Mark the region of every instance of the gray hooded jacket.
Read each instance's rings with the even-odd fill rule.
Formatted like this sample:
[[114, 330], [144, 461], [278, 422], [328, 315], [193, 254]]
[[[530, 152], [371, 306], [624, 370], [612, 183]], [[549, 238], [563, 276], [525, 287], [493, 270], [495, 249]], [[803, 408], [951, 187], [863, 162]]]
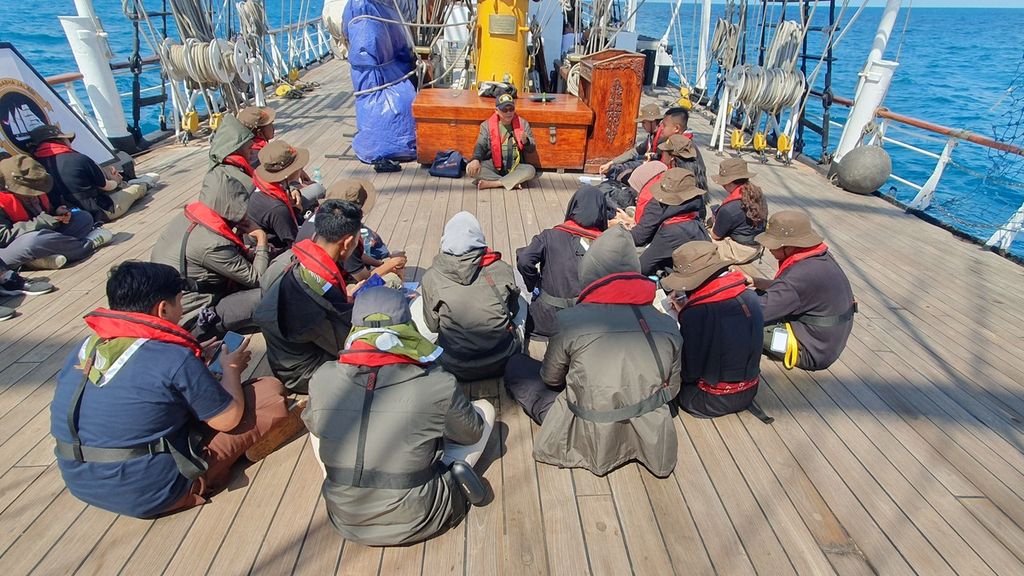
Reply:
[[[269, 263], [269, 253], [267, 247], [257, 248], [252, 261], [235, 243], [203, 226], [196, 225], [182, 213], [172, 219], [153, 248], [150, 261], [169, 265], [177, 269], [186, 277], [196, 281], [200, 291], [185, 293], [183, 300], [185, 315], [182, 321], [187, 322], [194, 318], [198, 310], [206, 305], [213, 304], [220, 298], [238, 290], [256, 288]], [[204, 187], [198, 200], [213, 210], [230, 224], [242, 221], [246, 212], [246, 196], [221, 188], [216, 189]]]
[[478, 221], [469, 212], [461, 212], [453, 217], [446, 226], [442, 242], [442, 250], [422, 279], [422, 290], [424, 317], [427, 328], [438, 333], [438, 344], [445, 350], [439, 362], [460, 380], [469, 381], [501, 376], [508, 358], [522, 349], [512, 321], [518, 311], [519, 290], [515, 283], [512, 267], [500, 259], [500, 254], [487, 251], [486, 243]]
[[[557, 313], [558, 332], [549, 341], [540, 376], [549, 387], [566, 387], [547, 414], [534, 444], [534, 456], [539, 461], [563, 467], [583, 468], [601, 476], [630, 460], [637, 460], [657, 476], [663, 477], [672, 472], [676, 462], [677, 438], [668, 402], [679, 392], [682, 340], [674, 320], [649, 305], [581, 303]], [[579, 270], [580, 284], [585, 287], [611, 274], [626, 272], [639, 273], [640, 265], [629, 233], [616, 226], [595, 240], [581, 262]], [[666, 374], [662, 375], [637, 316], [638, 311], [647, 325]]]
[[209, 151], [210, 167], [203, 180], [202, 187], [203, 192], [215, 192], [232, 196], [241, 196], [247, 200], [254, 188], [252, 178], [241, 169], [235, 166], [224, 163], [224, 159], [252, 140], [254, 134], [231, 115], [225, 115], [218, 129], [212, 138]]
[[367, 390], [372, 368], [334, 362], [323, 364], [309, 381], [309, 404], [302, 417], [311, 433], [319, 439], [319, 454], [327, 472], [322, 490], [331, 522], [344, 538], [367, 545], [397, 545], [422, 541], [458, 523], [466, 513], [467, 501], [441, 463], [444, 438], [460, 444], [472, 444], [480, 439], [485, 424], [463, 393], [453, 377], [438, 366], [425, 367], [409, 364], [391, 364], [379, 368], [373, 389]]

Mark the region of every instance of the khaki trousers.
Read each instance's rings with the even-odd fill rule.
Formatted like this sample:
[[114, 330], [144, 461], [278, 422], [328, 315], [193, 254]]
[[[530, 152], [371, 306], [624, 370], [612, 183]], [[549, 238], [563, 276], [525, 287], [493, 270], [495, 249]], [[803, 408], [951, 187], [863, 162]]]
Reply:
[[517, 186], [534, 178], [536, 174], [536, 170], [531, 164], [521, 163], [513, 170], [508, 174], [502, 177], [496, 170], [492, 160], [481, 160], [481, 169], [476, 181], [482, 180], [491, 181], [499, 181], [506, 190], [512, 190]]
[[138, 183], [115, 190], [107, 195], [113, 203], [113, 209], [105, 212], [110, 220], [115, 220], [125, 215], [134, 203], [144, 197], [147, 191], [147, 185], [143, 183]]

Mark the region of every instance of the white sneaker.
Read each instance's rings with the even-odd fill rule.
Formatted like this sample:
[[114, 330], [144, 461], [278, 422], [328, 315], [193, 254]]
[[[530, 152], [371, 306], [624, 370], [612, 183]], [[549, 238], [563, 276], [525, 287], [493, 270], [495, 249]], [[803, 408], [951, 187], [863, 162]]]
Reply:
[[132, 185], [133, 184], [145, 184], [147, 188], [151, 188], [159, 182], [160, 175], [157, 173], [147, 173], [130, 180], [126, 181], [126, 184]]
[[60, 254], [39, 258], [26, 263], [25, 267], [35, 270], [56, 270], [64, 267], [67, 263], [67, 257]]
[[113, 234], [109, 229], [102, 227], [93, 230], [85, 237], [92, 245], [94, 250], [110, 243], [113, 239]]

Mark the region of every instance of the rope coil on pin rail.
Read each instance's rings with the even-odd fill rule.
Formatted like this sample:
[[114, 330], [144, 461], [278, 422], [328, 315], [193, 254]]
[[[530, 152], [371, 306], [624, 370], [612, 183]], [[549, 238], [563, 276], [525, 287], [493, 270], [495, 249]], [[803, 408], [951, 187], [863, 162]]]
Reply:
[[186, 40], [184, 46], [166, 38], [161, 46], [161, 63], [168, 77], [176, 81], [190, 80], [204, 86], [213, 86], [221, 84], [230, 84], [237, 80], [247, 85], [253, 78], [248, 64], [251, 54], [247, 45], [242, 42], [234, 42], [218, 39], [211, 42], [201, 42], [193, 38]]

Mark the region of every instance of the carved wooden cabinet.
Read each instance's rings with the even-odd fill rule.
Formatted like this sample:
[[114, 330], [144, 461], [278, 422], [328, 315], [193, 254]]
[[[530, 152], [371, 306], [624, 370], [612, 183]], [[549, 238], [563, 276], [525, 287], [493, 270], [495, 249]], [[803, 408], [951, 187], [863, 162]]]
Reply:
[[596, 172], [599, 166], [634, 145], [637, 132], [636, 119], [638, 115], [643, 83], [645, 58], [642, 54], [621, 50], [605, 50], [584, 58], [580, 66], [580, 99], [591, 109], [595, 111], [595, 120], [588, 137], [586, 160], [586, 172]]

